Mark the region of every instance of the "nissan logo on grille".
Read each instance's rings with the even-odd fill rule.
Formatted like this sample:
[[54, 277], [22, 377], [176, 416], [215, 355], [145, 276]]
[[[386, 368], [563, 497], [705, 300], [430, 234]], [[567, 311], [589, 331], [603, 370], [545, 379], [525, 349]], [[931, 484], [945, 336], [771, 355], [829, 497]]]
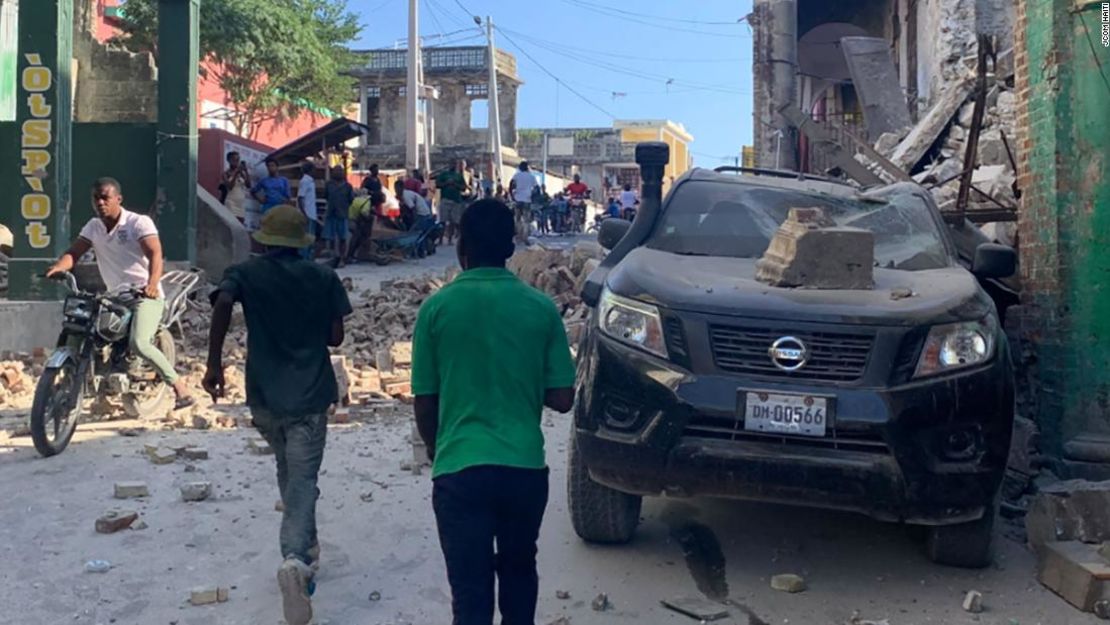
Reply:
[[802, 341], [795, 337], [787, 336], [776, 340], [769, 349], [769, 355], [774, 365], [784, 371], [797, 371], [805, 365], [809, 357], [809, 350]]

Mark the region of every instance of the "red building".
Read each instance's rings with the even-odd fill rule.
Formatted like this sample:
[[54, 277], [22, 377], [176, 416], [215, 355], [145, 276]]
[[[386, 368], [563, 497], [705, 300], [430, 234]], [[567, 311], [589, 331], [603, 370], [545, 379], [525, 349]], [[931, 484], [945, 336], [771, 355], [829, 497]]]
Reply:
[[[330, 122], [335, 115], [328, 115], [326, 111], [316, 112], [306, 109], [294, 118], [280, 118], [262, 123], [250, 132], [248, 138], [253, 142], [273, 149], [284, 145]], [[200, 71], [198, 81], [198, 100], [197, 105], [198, 129], [218, 129], [237, 135], [234, 125], [228, 119], [228, 113], [233, 106], [210, 72]], [[104, 42], [120, 33], [120, 19], [122, 0], [88, 0], [95, 5], [96, 17], [95, 34], [99, 41]], [[209, 65], [202, 61], [200, 70]]]

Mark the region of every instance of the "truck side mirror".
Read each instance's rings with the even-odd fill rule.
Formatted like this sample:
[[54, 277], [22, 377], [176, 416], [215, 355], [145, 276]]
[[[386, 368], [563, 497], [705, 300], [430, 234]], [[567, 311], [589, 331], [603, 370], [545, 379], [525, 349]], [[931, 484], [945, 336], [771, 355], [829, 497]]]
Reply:
[[631, 222], [622, 219], [614, 218], [610, 218], [602, 221], [598, 237], [599, 244], [605, 249], [611, 251], [623, 238], [632, 226]]
[[1012, 248], [1004, 245], [989, 243], [985, 243], [977, 246], [972, 266], [972, 274], [982, 278], [1007, 278], [1012, 276], [1016, 273], [1017, 265], [1017, 252]]

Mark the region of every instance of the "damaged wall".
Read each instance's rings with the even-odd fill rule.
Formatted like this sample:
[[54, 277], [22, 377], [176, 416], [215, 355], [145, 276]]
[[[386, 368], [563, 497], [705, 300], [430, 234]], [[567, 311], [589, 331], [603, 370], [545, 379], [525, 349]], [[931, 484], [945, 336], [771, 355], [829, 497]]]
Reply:
[[91, 2], [77, 2], [75, 6], [73, 50], [76, 79], [74, 93], [74, 122], [98, 122], [155, 123], [157, 116], [157, 68], [152, 55], [148, 53], [135, 53], [100, 42], [95, 36], [96, 15]]
[[1022, 308], [1012, 331], [1025, 353], [1029, 384], [1035, 389], [1030, 408], [1042, 431], [1047, 452], [1064, 458], [1059, 471], [1074, 477], [1110, 477], [1110, 333], [1110, 166], [1105, 149], [1110, 143], [1110, 127], [1106, 123], [1105, 103], [1110, 91], [1100, 67], [1110, 66], [1110, 50], [1087, 38], [1098, 34], [1099, 3], [1088, 3], [1087, 8], [1072, 12], [1075, 5], [1070, 0], [1021, 0], [1018, 15], [1016, 66], [1019, 108], [1019, 184], [1023, 191], [1019, 225], [1024, 292]]

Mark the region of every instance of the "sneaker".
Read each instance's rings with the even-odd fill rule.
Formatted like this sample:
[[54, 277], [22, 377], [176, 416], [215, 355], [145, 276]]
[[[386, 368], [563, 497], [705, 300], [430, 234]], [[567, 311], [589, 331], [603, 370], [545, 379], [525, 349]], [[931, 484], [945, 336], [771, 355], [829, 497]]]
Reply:
[[288, 625], [308, 625], [312, 619], [312, 610], [309, 589], [309, 585], [312, 575], [311, 570], [306, 564], [295, 558], [287, 558], [279, 569], [277, 576], [279, 587], [282, 595], [284, 616]]

